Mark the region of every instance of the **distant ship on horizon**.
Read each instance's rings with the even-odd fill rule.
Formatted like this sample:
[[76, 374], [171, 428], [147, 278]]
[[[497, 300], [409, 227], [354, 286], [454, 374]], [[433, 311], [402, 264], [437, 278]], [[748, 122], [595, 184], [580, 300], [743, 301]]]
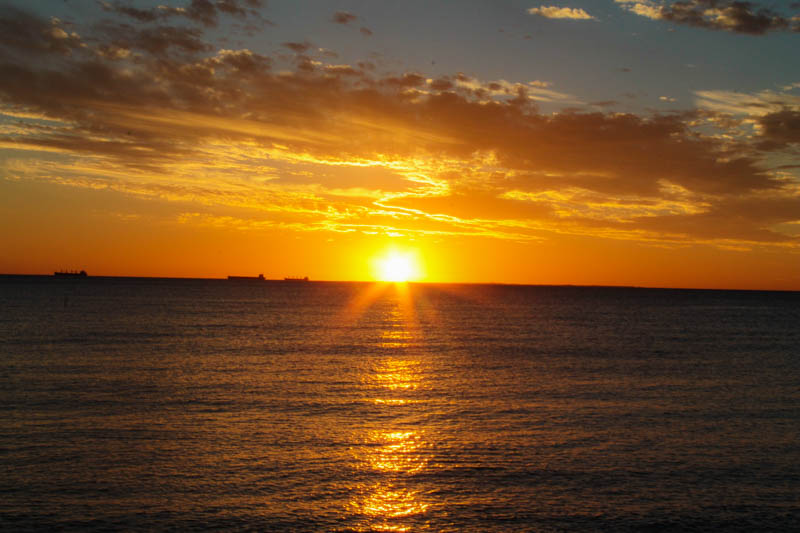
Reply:
[[[267, 281], [263, 274], [259, 274], [258, 276], [237, 276], [231, 275], [227, 276], [227, 279], [233, 281]], [[288, 276], [290, 277], [284, 277], [282, 281], [289, 282], [306, 282], [310, 281], [308, 276], [300, 277]]]
[[230, 280], [257, 280], [264, 281], [265, 279], [264, 275], [262, 274], [257, 275], [259, 276], [233, 276], [229, 275], [227, 279]]
[[74, 271], [64, 270], [66, 271], [54, 271], [54, 277], [60, 277], [79, 278], [88, 277], [86, 270]]

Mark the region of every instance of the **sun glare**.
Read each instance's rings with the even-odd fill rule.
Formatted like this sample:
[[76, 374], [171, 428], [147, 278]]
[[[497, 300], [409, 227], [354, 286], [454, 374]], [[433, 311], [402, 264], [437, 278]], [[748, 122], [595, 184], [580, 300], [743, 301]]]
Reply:
[[391, 250], [375, 260], [374, 265], [375, 276], [377, 280], [388, 282], [405, 282], [418, 280], [421, 276], [419, 263], [415, 254], [407, 251]]

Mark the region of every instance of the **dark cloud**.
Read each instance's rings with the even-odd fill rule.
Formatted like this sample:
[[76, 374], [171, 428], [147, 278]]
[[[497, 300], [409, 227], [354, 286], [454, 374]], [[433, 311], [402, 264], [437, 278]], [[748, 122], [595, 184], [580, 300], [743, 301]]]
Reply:
[[211, 46], [202, 40], [202, 32], [196, 28], [171, 26], [148, 27], [141, 29], [125, 26], [113, 28], [117, 36], [112, 41], [117, 47], [139, 49], [154, 55], [163, 55], [172, 49], [190, 53], [196, 53], [211, 50]]
[[[331, 17], [331, 21], [337, 24], [348, 25], [352, 22], [358, 20], [358, 16], [348, 12], [344, 11], [336, 11]], [[359, 32], [363, 35], [369, 37], [374, 33], [370, 29], [364, 26], [359, 27]]]
[[425, 77], [416, 73], [407, 73], [400, 77], [389, 77], [382, 81], [387, 85], [402, 88], [409, 88], [418, 87], [425, 83]]
[[358, 19], [358, 17], [351, 13], [343, 11], [338, 11], [333, 14], [331, 19], [334, 23], [341, 24], [345, 25]]
[[241, 75], [253, 75], [266, 73], [270, 68], [272, 62], [270, 58], [257, 54], [253, 53], [248, 50], [241, 50], [237, 51], [228, 51], [215, 57], [212, 61], [218, 69], [221, 65]]
[[762, 127], [762, 136], [767, 144], [761, 146], [774, 147], [772, 146], [781, 147], [793, 143], [800, 144], [800, 111], [792, 110], [784, 110], [779, 112], [770, 113], [760, 118], [759, 123]]
[[761, 35], [771, 31], [788, 30], [791, 25], [791, 20], [785, 16], [770, 9], [748, 1], [714, 0], [681, 0], [661, 8], [661, 18], [673, 22], [697, 27], [755, 35]]
[[795, 220], [800, 216], [800, 197], [794, 196], [779, 197], [775, 196], [745, 198], [726, 198], [721, 200], [705, 212], [694, 214], [648, 217], [637, 218], [634, 222], [638, 227], [654, 231], [668, 233], [678, 236], [715, 240], [740, 240], [764, 243], [774, 243], [790, 241], [798, 242], [798, 238], [785, 235], [770, 229], [774, 225]]
[[58, 19], [47, 20], [38, 16], [9, 5], [0, 5], [0, 46], [11, 49], [23, 54], [44, 54], [51, 53], [68, 54], [81, 47], [81, 38], [75, 32], [68, 32], [62, 28]]
[[[526, 171], [545, 172], [562, 177], [544, 179], [533, 174], [526, 186], [536, 188], [575, 186], [606, 193], [623, 194], [658, 194], [661, 182], [672, 182], [693, 191], [713, 194], [774, 188], [778, 184], [757, 167], [755, 159], [744, 157], [721, 160], [720, 148], [713, 141], [694, 141], [683, 117], [674, 115], [645, 117], [627, 114], [579, 113], [563, 113], [550, 116], [532, 114], [510, 102], [503, 104], [480, 104], [450, 93], [443, 93], [428, 99], [424, 105], [426, 121], [441, 124], [440, 133], [457, 140], [448, 148], [461, 156], [483, 150], [494, 152], [505, 167]], [[653, 161], [669, 161], [668, 165], [653, 168]]]
[[285, 42], [281, 45], [297, 53], [300, 54], [307, 52], [313, 45], [307, 41], [305, 42]]
[[117, 11], [116, 12], [137, 20], [141, 22], [153, 22], [162, 18], [167, 14], [167, 10], [147, 9], [141, 9], [129, 6], [121, 5], [117, 4], [112, 7], [110, 4], [103, 4], [105, 10], [108, 11]]
[[[145, 23], [152, 22], [175, 16], [182, 16], [210, 28], [218, 25], [220, 13], [240, 17], [248, 16], [248, 11], [239, 0], [192, 0], [186, 7], [163, 6], [147, 9], [133, 7], [120, 2], [101, 2], [104, 11], [115, 12]], [[260, 0], [247, 0], [245, 4], [254, 8], [261, 6]]]
[[186, 16], [191, 19], [200, 23], [208, 27], [217, 26], [218, 16], [216, 6], [209, 0], [191, 0], [190, 5], [185, 10]]
[[445, 78], [438, 78], [440, 79], [433, 80], [430, 85], [433, 90], [438, 91], [448, 91], [453, 89], [454, 85], [449, 79]]
[[244, 8], [240, 6], [236, 0], [217, 0], [216, 6], [219, 11], [236, 16], [240, 16], [242, 17], [246, 16], [247, 12]]

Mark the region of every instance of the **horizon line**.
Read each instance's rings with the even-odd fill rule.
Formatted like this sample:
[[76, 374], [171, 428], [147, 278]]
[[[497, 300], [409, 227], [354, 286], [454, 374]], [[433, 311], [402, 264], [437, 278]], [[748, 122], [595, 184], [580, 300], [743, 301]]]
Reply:
[[[498, 281], [494, 282], [446, 281], [427, 281], [421, 280], [400, 282], [375, 280], [346, 280], [312, 279], [301, 280], [305, 283], [367, 283], [396, 284], [400, 283], [426, 285], [488, 285], [528, 287], [601, 288], [660, 290], [713, 291], [772, 292], [788, 292], [793, 293], [800, 292], [800, 289], [735, 288], [703, 287], [678, 287], [635, 285], [591, 284], [578, 284], [564, 283], [558, 284], [507, 282]], [[83, 278], [66, 278], [70, 279], [119, 279], [182, 280], [251, 282], [277, 282], [282, 283], [296, 281], [279, 278], [275, 278], [230, 280], [226, 277], [158, 276], [114, 275], [88, 275]], [[57, 279], [53, 274], [8, 273], [0, 273], [0, 278], [31, 277]]]

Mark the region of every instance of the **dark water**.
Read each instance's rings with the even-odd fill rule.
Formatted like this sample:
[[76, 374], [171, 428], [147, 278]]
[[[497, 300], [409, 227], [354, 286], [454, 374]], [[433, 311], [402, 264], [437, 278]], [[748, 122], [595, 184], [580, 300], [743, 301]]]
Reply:
[[5, 278], [0, 287], [0, 529], [158, 530], [227, 529], [310, 531], [348, 531], [783, 530], [800, 528], [800, 293], [777, 293], [550, 287], [390, 285], [179, 280]]

